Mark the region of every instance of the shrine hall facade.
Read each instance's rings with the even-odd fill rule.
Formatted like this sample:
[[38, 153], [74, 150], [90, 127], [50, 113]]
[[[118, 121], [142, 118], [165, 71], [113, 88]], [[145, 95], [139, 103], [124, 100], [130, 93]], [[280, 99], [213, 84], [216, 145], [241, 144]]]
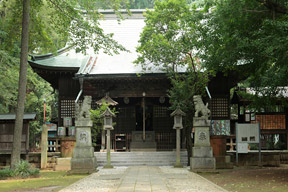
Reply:
[[[58, 90], [59, 95], [58, 102], [58, 127], [63, 126], [63, 119], [70, 116], [74, 125], [75, 119], [75, 102], [77, 98], [81, 101], [85, 95], [92, 96], [92, 109], [97, 107], [96, 102], [107, 95], [119, 104], [115, 106], [118, 112], [114, 120], [116, 124], [112, 133], [112, 148], [127, 151], [131, 150], [131, 142], [133, 142], [133, 134], [139, 133], [143, 135], [143, 130], [148, 134], [146, 139], [152, 139], [155, 144], [154, 148], [158, 151], [165, 150], [173, 150], [176, 145], [176, 134], [173, 128], [173, 118], [170, 116], [171, 110], [169, 110], [170, 104], [167, 91], [171, 86], [170, 82], [166, 75], [163, 71], [155, 69], [143, 72], [141, 66], [136, 66], [133, 62], [137, 57], [136, 49], [141, 31], [145, 25], [142, 11], [137, 12], [133, 12], [133, 15], [119, 24], [116, 18], [108, 12], [104, 13], [106, 19], [100, 22], [101, 27], [104, 29], [105, 33], [114, 33], [114, 39], [131, 52], [122, 52], [118, 55], [109, 56], [101, 52], [96, 55], [91, 50], [87, 50], [87, 56], [77, 52], [72, 48], [65, 48], [61, 50], [55, 55], [51, 54], [43, 55], [32, 55], [29, 63], [37, 74], [50, 83], [55, 90]], [[237, 79], [233, 73], [226, 75], [218, 72], [215, 77], [211, 77], [208, 86], [212, 98], [209, 102], [209, 106], [214, 120], [230, 121], [230, 89], [237, 85]], [[117, 147], [117, 136], [125, 136], [126, 141], [125, 146]], [[183, 135], [182, 140], [184, 144], [185, 139]]]

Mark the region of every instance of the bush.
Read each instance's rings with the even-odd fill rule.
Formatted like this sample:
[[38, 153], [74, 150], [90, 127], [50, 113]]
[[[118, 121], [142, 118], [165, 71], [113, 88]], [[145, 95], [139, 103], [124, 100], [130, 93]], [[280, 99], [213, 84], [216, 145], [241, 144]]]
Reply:
[[3, 179], [9, 177], [17, 177], [26, 178], [30, 176], [35, 176], [39, 175], [39, 169], [35, 168], [31, 168], [31, 166], [27, 161], [21, 160], [19, 160], [21, 161], [17, 164], [15, 169], [13, 170], [9, 168], [6, 168], [2, 170], [0, 170], [0, 179]]
[[15, 170], [13, 171], [13, 175], [14, 177], [18, 177], [25, 178], [31, 176], [35, 176], [39, 174], [39, 169], [35, 168], [31, 168], [31, 166], [27, 161], [21, 160], [20, 161], [16, 166]]
[[1, 170], [0, 171], [0, 179], [3, 179], [8, 177], [12, 177], [13, 176], [13, 172], [10, 168], [6, 168]]

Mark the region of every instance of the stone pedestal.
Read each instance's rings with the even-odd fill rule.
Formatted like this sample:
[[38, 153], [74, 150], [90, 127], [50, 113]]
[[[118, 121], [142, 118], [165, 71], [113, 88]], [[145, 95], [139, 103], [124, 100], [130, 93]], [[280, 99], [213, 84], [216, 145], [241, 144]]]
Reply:
[[192, 150], [192, 156], [190, 159], [190, 169], [191, 171], [204, 170], [214, 170], [216, 167], [216, 162], [214, 157], [213, 156], [213, 150], [211, 146], [210, 145], [210, 133], [209, 135], [210, 120], [207, 119], [202, 117], [194, 117], [193, 121], [195, 130], [195, 135], [194, 146]]
[[70, 173], [74, 174], [75, 173], [91, 173], [96, 171], [97, 167], [97, 161], [95, 156], [94, 155], [94, 148], [92, 147], [91, 134], [92, 120], [91, 122], [90, 118], [85, 118], [87, 119], [76, 120], [76, 145], [73, 152], [73, 157], [71, 161], [71, 169]]

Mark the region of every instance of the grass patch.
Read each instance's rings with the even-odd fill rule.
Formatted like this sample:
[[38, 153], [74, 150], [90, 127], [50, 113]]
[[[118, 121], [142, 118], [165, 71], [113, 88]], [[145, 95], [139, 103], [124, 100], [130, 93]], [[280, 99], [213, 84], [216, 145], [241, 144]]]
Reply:
[[66, 171], [40, 171], [40, 176], [37, 178], [20, 179], [16, 179], [0, 180], [0, 192], [8, 191], [12, 191], [22, 189], [28, 190], [29, 189], [34, 190], [36, 189], [50, 187], [54, 189], [49, 191], [58, 191], [63, 188], [87, 176], [88, 175], [68, 175], [67, 176]]

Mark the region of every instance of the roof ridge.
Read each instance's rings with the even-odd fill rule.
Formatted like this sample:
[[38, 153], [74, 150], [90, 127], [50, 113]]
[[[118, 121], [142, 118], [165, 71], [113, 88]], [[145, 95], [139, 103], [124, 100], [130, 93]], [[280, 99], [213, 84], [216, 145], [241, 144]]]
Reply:
[[54, 53], [50, 53], [39, 55], [35, 55], [29, 54], [29, 57], [30, 55], [32, 61], [35, 61], [49, 58], [54, 57], [69, 51], [73, 46], [67, 46], [63, 48], [62, 48], [58, 50], [57, 50], [56, 54]]

